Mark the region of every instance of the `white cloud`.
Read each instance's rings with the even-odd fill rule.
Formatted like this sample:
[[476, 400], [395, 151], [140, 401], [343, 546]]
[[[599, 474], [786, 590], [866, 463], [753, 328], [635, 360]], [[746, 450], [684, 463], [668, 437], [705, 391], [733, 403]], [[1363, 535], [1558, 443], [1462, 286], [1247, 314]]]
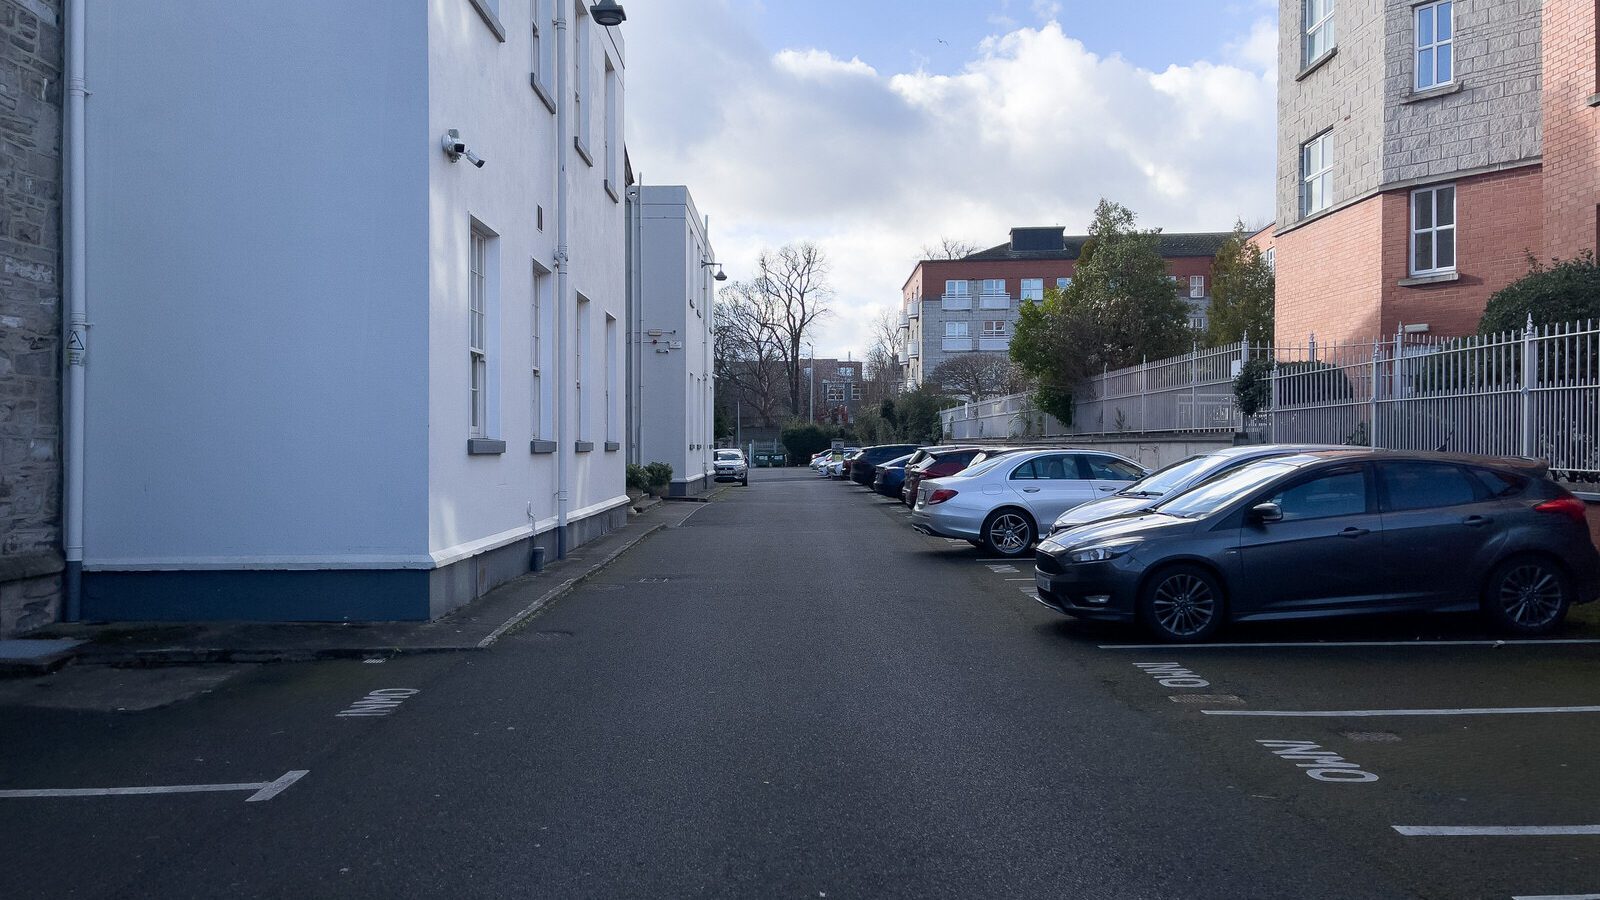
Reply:
[[[989, 245], [1002, 243], [1013, 225], [1061, 224], [1081, 232], [1101, 195], [1135, 209], [1143, 224], [1173, 231], [1227, 229], [1239, 217], [1255, 221], [1271, 213], [1274, 163], [1275, 69], [1265, 63], [1261, 26], [1224, 51], [1227, 62], [1187, 62], [1154, 73], [1121, 59], [1093, 55], [1055, 23], [997, 33], [957, 73], [883, 72], [857, 58], [842, 59], [821, 48], [761, 47], [742, 11], [725, 0], [683, 0], [642, 7], [627, 23], [629, 150], [635, 167], [651, 183], [687, 183], [712, 222], [712, 240], [731, 277], [745, 277], [760, 249], [798, 240], [817, 240], [833, 260], [834, 314], [815, 339], [819, 355], [866, 350], [866, 324], [879, 310], [896, 305], [920, 247], [946, 235]], [[1035, 2], [1032, 10], [1043, 18], [1053, 4]]]

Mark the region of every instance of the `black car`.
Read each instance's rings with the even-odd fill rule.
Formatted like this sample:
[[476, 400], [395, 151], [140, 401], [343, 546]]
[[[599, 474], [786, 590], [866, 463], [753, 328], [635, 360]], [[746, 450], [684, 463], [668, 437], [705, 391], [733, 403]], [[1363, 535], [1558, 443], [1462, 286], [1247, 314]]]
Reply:
[[1545, 464], [1538, 461], [1391, 451], [1316, 451], [1253, 462], [1157, 505], [1145, 514], [1106, 520], [1055, 534], [1035, 552], [1038, 600], [1063, 613], [1088, 619], [1140, 622], [1162, 640], [1197, 641], [1209, 638], [1227, 621], [1290, 619], [1360, 613], [1481, 610], [1498, 628], [1521, 635], [1538, 635], [1557, 628], [1572, 604], [1595, 600], [1600, 576], [1600, 556], [1590, 538], [1583, 501], [1548, 479]]
[[863, 486], [871, 487], [875, 478], [877, 465], [913, 453], [918, 448], [914, 445], [894, 444], [890, 445], [880, 445], [863, 448], [850, 462], [848, 473], [849, 479]]

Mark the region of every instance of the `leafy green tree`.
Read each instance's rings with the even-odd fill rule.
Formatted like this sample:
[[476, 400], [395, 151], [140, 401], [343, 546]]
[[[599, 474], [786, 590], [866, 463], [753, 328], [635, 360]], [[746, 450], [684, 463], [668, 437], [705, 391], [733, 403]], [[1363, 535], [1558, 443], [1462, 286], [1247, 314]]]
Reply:
[[921, 386], [915, 390], [903, 394], [896, 403], [897, 435], [909, 443], [929, 444], [936, 443], [943, 437], [943, 424], [939, 414], [942, 409], [955, 405], [953, 401], [933, 387]]
[[1524, 329], [1530, 313], [1536, 326], [1600, 318], [1600, 268], [1592, 251], [1586, 250], [1571, 260], [1553, 260], [1548, 268], [1532, 256], [1528, 256], [1529, 274], [1492, 295], [1480, 320], [1479, 333], [1487, 335]]
[[1249, 242], [1250, 235], [1241, 221], [1236, 224], [1233, 234], [1224, 244], [1215, 257], [1212, 272], [1212, 295], [1205, 341], [1210, 346], [1215, 347], [1238, 342], [1247, 334], [1263, 341], [1273, 337], [1275, 277], [1259, 248]]
[[1106, 369], [1122, 368], [1148, 358], [1160, 358], [1184, 352], [1191, 347], [1187, 304], [1174, 287], [1159, 249], [1159, 230], [1139, 230], [1133, 213], [1121, 205], [1101, 199], [1069, 287], [1062, 291], [1049, 289], [1041, 303], [1024, 302], [1011, 346], [1011, 357], [1037, 385], [1036, 404], [1066, 424], [1072, 421], [1074, 394], [1086, 379]]
[[815, 454], [831, 446], [831, 442], [838, 434], [838, 430], [830, 426], [796, 420], [783, 427], [779, 438], [784, 445], [790, 465], [806, 465]]

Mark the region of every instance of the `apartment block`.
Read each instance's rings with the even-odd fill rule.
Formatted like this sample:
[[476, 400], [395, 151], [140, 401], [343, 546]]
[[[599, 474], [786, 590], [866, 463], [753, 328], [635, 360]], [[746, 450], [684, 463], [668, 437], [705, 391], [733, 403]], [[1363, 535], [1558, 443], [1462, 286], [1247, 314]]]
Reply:
[[[919, 261], [903, 286], [900, 328], [905, 338], [901, 361], [903, 380], [908, 388], [924, 384], [943, 361], [974, 353], [1007, 354], [1023, 302], [1042, 300], [1047, 287], [1065, 288], [1071, 282], [1077, 261], [1088, 236], [1067, 236], [1062, 226], [1012, 228], [1009, 242], [956, 259]], [[1228, 232], [1160, 235], [1160, 253], [1167, 261], [1175, 289], [1190, 303], [1190, 327], [1203, 332], [1211, 295], [1211, 268], [1216, 253], [1230, 236]]]
[[1400, 329], [1449, 336], [1473, 332], [1490, 295], [1527, 272], [1527, 257], [1569, 256], [1595, 248], [1597, 236], [1597, 144], [1594, 4], [1563, 0], [1439, 0], [1284, 0], [1280, 8], [1279, 144], [1276, 201], [1277, 341], [1284, 344], [1370, 339]]

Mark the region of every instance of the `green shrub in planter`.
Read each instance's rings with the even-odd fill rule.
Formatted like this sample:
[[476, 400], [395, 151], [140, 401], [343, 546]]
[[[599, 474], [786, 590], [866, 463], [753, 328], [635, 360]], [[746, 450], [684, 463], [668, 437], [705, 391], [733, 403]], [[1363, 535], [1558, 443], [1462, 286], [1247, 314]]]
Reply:
[[670, 464], [658, 461], [647, 464], [643, 469], [648, 487], [653, 491], [663, 489], [672, 481], [673, 469]]
[[643, 492], [649, 489], [649, 477], [645, 467], [630, 463], [626, 467], [626, 486], [628, 490]]

